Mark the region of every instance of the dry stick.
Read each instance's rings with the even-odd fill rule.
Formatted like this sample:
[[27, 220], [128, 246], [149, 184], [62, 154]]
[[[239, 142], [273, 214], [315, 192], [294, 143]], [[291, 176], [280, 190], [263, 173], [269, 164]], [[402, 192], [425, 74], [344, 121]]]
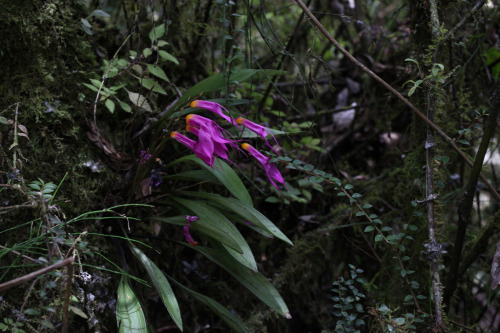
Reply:
[[484, 158], [488, 149], [489, 144], [497, 125], [498, 109], [500, 106], [500, 88], [493, 96], [493, 106], [486, 122], [483, 136], [478, 149], [474, 163], [465, 192], [459, 205], [458, 211], [459, 215], [458, 224], [458, 228], [454, 244], [454, 251], [451, 262], [446, 285], [445, 302], [449, 310], [449, 304], [452, 296], [456, 288], [457, 282], [460, 277], [458, 274], [462, 251], [464, 243], [466, 230], [471, 218], [472, 207], [479, 175], [483, 165]]
[[59, 262], [41, 269], [31, 273], [9, 281], [2, 284], [0, 284], [0, 291], [2, 291], [23, 283], [35, 278], [50, 271], [69, 265], [73, 263], [73, 258], [68, 258]]
[[2, 245], [0, 245], [0, 248], [8, 250], [7, 254], [8, 253], [11, 253], [33, 262], [33, 263], [40, 264], [40, 262], [39, 261], [28, 256], [24, 255], [17, 251], [13, 250], [10, 249]]
[[62, 333], [67, 333], [68, 329], [68, 310], [70, 301], [71, 289], [72, 282], [73, 278], [73, 265], [74, 257], [69, 258], [72, 259], [67, 268], [68, 270], [68, 275], [66, 283], [66, 287], [64, 304], [63, 313]]
[[[429, 242], [427, 245], [428, 256], [430, 261], [430, 266], [432, 278], [432, 292], [434, 297], [435, 325], [435, 330], [439, 332], [443, 331], [444, 326], [443, 322], [442, 309], [441, 305], [442, 303], [441, 284], [439, 272], [439, 263], [442, 251], [441, 249], [441, 245], [436, 241], [435, 230], [434, 190], [433, 181], [433, 168], [434, 150], [435, 140], [433, 128], [427, 126], [426, 151], [426, 187], [427, 209], [428, 233]], [[428, 91], [428, 116], [431, 121], [434, 119], [435, 103], [433, 91]]]
[[[312, 12], [305, 6], [301, 0], [295, 0], [314, 24], [323, 34], [342, 54], [363, 71], [382, 85], [409, 107], [414, 113], [426, 123], [450, 145], [469, 166], [473, 167], [473, 162], [467, 157], [447, 134], [431, 121], [417, 108], [400, 93], [391, 86], [385, 81], [356, 59], [336, 41], [316, 18]], [[500, 202], [500, 195], [487, 179], [481, 174], [481, 179], [488, 188], [492, 195]]]

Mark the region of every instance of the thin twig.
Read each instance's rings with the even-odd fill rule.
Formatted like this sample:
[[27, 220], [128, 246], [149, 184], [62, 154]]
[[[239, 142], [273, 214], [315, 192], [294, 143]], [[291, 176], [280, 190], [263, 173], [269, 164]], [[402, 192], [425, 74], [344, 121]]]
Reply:
[[[316, 18], [312, 12], [305, 6], [301, 0], [295, 0], [297, 4], [301, 7], [312, 22], [335, 47], [348, 59], [368, 75], [377, 81], [405, 104], [420, 118], [426, 123], [450, 145], [468, 165], [472, 167], [473, 163], [448, 135], [435, 124], [431, 121], [417, 108], [400, 93], [385, 81], [360, 62], [340, 45], [338, 41], [334, 39], [324, 27]], [[500, 201], [500, 195], [487, 179], [481, 174], [481, 179], [495, 198]]]
[[55, 270], [68, 265], [72, 264], [74, 259], [72, 258], [68, 258], [61, 261], [31, 273], [9, 281], [4, 283], [0, 284], [0, 291], [6, 290], [15, 286], [26, 282], [50, 271]]
[[462, 28], [462, 27], [471, 17], [474, 14], [486, 3], [486, 0], [479, 0], [473, 7], [461, 20], [453, 29], [444, 35], [440, 41], [439, 40], [438, 46], [440, 46], [443, 44], [453, 36], [455, 35], [458, 30]]
[[6, 249], [9, 251], [6, 253], [11, 253], [33, 262], [33, 263], [40, 264], [40, 261], [39, 261], [28, 256], [24, 255], [17, 251], [13, 250], [10, 249], [2, 245], [0, 245], [0, 248]]
[[110, 61], [106, 73], [103, 75], [100, 86], [96, 95], [96, 98], [94, 102], [94, 108], [93, 113], [94, 119], [94, 123], [97, 127], [96, 117], [97, 111], [97, 106], [99, 99], [102, 88], [103, 90], [105, 80], [106, 80], [108, 74], [112, 67], [114, 61], [120, 51], [125, 45], [128, 40], [134, 33], [133, 31], [131, 34], [129, 34], [119, 48], [118, 48], [113, 57]]

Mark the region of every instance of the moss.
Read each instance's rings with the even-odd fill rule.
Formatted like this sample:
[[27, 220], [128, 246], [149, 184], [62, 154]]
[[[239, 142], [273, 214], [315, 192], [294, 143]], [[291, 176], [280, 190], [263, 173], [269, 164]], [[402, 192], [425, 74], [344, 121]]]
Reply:
[[[82, 168], [82, 163], [89, 159], [96, 159], [93, 152], [95, 148], [86, 137], [85, 117], [90, 108], [81, 102], [79, 83], [85, 80], [81, 73], [96, 65], [88, 38], [79, 25], [80, 19], [86, 16], [86, 9], [77, 1], [19, 1], [6, 3], [0, 14], [0, 33], [3, 37], [0, 43], [0, 58], [6, 79], [0, 83], [0, 114], [8, 119], [14, 120], [14, 108], [8, 106], [19, 102], [18, 122], [27, 128], [30, 140], [20, 139], [19, 151], [25, 159], [21, 159], [23, 166], [16, 166], [27, 183], [38, 178], [57, 183], [68, 173], [66, 180], [58, 196], [73, 203], [68, 206], [70, 214], [83, 211], [96, 204], [97, 199], [95, 194], [107, 185], [105, 174], [92, 173]], [[10, 126], [2, 125], [0, 129], [3, 136], [5, 145], [11, 145], [13, 137]], [[11, 153], [7, 151], [3, 161], [13, 170]]]

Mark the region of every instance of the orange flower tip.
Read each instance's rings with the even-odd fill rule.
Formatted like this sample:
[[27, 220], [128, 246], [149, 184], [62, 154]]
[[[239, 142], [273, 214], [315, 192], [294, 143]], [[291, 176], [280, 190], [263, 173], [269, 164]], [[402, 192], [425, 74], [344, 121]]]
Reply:
[[199, 101], [196, 100], [192, 102], [191, 101], [190, 106], [192, 108], [196, 108], [197, 102]]
[[175, 138], [175, 136], [179, 133], [175, 132], [171, 132], [170, 136], [171, 138]]
[[245, 143], [244, 142], [241, 146], [243, 149], [248, 150], [249, 147], [251, 147], [249, 144]]
[[237, 124], [242, 124], [244, 120], [244, 118], [242, 117], [240, 117], [235, 120]]
[[190, 114], [186, 116], [186, 122], [187, 122], [196, 115], [192, 114]]
[[190, 242], [192, 243], [188, 243], [192, 246], [193, 246], [193, 247], [198, 245], [198, 242]]

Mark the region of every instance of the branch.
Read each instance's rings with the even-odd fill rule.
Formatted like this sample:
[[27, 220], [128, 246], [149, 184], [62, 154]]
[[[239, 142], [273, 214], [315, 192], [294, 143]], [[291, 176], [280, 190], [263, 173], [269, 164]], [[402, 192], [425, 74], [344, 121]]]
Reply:
[[9, 281], [2, 284], [0, 284], [0, 291], [2, 291], [23, 283], [35, 278], [50, 271], [55, 270], [68, 265], [72, 265], [74, 259], [72, 257], [63, 260], [54, 264], [41, 269], [31, 273]]
[[459, 29], [461, 29], [464, 24], [469, 20], [471, 16], [477, 12], [486, 2], [486, 0], [479, 0], [469, 12], [464, 16], [460, 22], [439, 41], [438, 46], [440, 46], [443, 44], [453, 36], [454, 36]]
[[[440, 244], [436, 241], [435, 228], [435, 213], [434, 200], [430, 200], [427, 204], [428, 232], [429, 241], [426, 245], [429, 252], [430, 267], [432, 279], [432, 291], [434, 303], [435, 319], [433, 331], [440, 332], [444, 331], [444, 327], [442, 309], [442, 288], [439, 270], [439, 263], [441, 259], [442, 252]], [[434, 131], [431, 126], [427, 126], [427, 136], [425, 144], [426, 152], [426, 198], [434, 196], [434, 184], [433, 169], [435, 138]], [[436, 43], [440, 36], [440, 26], [436, 0], [430, 0], [430, 11], [432, 34], [432, 44]], [[431, 84], [427, 91], [427, 116], [430, 122], [434, 123], [435, 111], [436, 94], [434, 90], [435, 86], [434, 80], [431, 80]], [[434, 52], [432, 62], [435, 63], [438, 56], [438, 49], [436, 48]]]
[[[339, 44], [338, 41], [333, 38], [324, 27], [316, 18], [312, 12], [305, 6], [301, 0], [295, 0], [297, 3], [303, 10], [313, 23], [334, 46], [348, 59], [368, 75], [378, 82], [398, 98], [405, 104], [420, 118], [447, 142], [469, 166], [473, 167], [473, 162], [463, 153], [453, 140], [447, 134], [431, 121], [417, 108], [400, 93], [385, 81], [360, 62]], [[500, 202], [500, 195], [487, 179], [482, 175], [480, 175], [481, 179], [488, 188], [492, 195]]]

